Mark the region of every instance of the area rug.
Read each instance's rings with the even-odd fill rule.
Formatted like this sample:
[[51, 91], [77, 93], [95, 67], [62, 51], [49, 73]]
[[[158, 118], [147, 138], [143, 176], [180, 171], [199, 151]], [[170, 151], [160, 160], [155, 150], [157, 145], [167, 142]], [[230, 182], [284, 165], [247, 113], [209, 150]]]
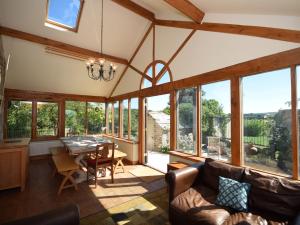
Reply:
[[156, 170], [146, 166], [139, 166], [129, 171], [131, 174], [135, 176], [148, 183], [164, 177], [164, 174]]
[[168, 201], [167, 190], [168, 189], [164, 188], [158, 191], [146, 194], [143, 196], [139, 197], [127, 202], [111, 208], [107, 210], [81, 219], [81, 225], [145, 225], [169, 225], [168, 220]]

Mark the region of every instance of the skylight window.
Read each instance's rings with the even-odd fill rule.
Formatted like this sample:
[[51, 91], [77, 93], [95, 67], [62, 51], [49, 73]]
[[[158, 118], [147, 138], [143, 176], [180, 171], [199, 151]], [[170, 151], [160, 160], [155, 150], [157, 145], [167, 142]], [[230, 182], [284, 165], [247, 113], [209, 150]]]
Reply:
[[48, 0], [47, 3], [47, 14], [46, 23], [62, 28], [64, 28], [72, 31], [77, 32], [79, 24], [82, 9], [84, 0]]

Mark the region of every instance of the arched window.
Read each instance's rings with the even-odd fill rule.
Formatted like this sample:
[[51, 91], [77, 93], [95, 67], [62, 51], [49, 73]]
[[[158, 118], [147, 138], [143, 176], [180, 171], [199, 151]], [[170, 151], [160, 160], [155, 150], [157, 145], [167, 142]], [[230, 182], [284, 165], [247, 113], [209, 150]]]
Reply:
[[[160, 60], [156, 60], [148, 65], [145, 70], [145, 73], [150, 79], [143, 78], [142, 77], [140, 88], [142, 89], [151, 87], [157, 85], [159, 85], [173, 81], [172, 80], [172, 75], [169, 66], [166, 66], [166, 63]], [[150, 80], [151, 80], [153, 81], [151, 82]]]

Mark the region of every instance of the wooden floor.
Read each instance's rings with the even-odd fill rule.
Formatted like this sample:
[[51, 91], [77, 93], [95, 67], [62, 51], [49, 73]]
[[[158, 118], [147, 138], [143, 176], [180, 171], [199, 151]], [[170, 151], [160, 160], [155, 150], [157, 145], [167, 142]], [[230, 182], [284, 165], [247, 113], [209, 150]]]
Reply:
[[52, 167], [50, 161], [46, 159], [41, 160], [35, 160], [30, 162], [30, 173], [25, 192], [20, 192], [20, 189], [15, 189], [0, 191], [0, 224], [7, 221], [38, 214], [43, 212], [63, 205], [67, 203], [75, 203], [79, 205], [82, 218], [87, 216], [115, 206], [133, 199], [150, 192], [158, 190], [165, 186], [164, 179], [159, 179], [150, 183], [145, 182], [128, 172], [128, 171], [137, 167], [138, 166], [126, 166], [126, 173], [117, 173], [115, 176], [115, 183], [112, 185], [109, 177], [100, 179], [98, 187], [95, 190], [93, 185], [89, 186], [86, 182], [79, 184], [79, 189], [77, 192], [73, 189], [65, 189], [59, 197], [57, 194], [57, 190], [62, 178], [58, 176], [52, 178]]

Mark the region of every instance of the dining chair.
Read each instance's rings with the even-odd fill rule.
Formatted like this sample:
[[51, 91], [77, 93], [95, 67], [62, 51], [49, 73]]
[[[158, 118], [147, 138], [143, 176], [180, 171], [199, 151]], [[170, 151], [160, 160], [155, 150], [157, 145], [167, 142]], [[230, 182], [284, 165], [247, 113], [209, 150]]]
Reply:
[[92, 154], [87, 160], [87, 182], [89, 181], [90, 175], [91, 174], [93, 174], [95, 178], [95, 189], [97, 186], [97, 180], [98, 176], [97, 175], [100, 170], [103, 176], [103, 171], [106, 177], [106, 169], [109, 169], [111, 174], [111, 180], [113, 184], [114, 182], [114, 162], [115, 144], [113, 143], [104, 143], [97, 145], [95, 154]]

